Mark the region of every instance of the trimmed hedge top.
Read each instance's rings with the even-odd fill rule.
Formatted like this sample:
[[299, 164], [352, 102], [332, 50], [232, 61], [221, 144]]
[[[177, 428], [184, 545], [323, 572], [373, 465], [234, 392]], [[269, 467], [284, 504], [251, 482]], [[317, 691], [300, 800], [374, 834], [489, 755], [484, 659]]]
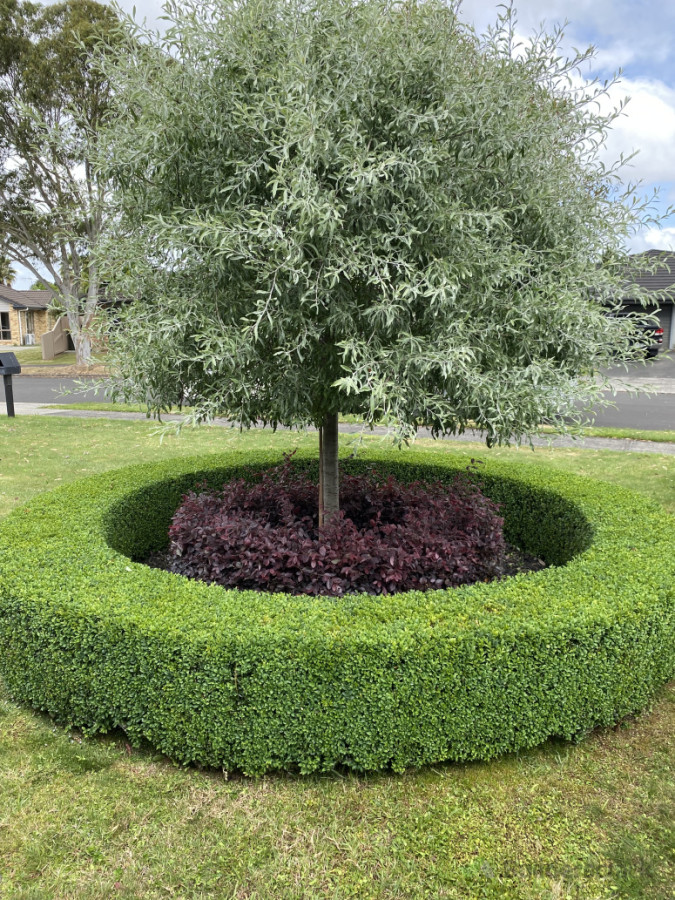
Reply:
[[[122, 726], [133, 742], [144, 738], [175, 759], [256, 773], [274, 769], [327, 770], [341, 763], [358, 770], [397, 769], [444, 760], [479, 759], [538, 744], [553, 734], [570, 738], [639, 710], [675, 671], [675, 530], [673, 518], [647, 499], [612, 485], [550, 472], [544, 467], [490, 463], [480, 472], [484, 493], [503, 504], [506, 539], [551, 564], [546, 571], [451, 590], [332, 598], [230, 591], [134, 563], [166, 545], [170, 519], [185, 492], [200, 482], [218, 488], [229, 477], [248, 476], [280, 461], [277, 454], [228, 454], [115, 470], [40, 496], [8, 517], [0, 526], [0, 671], [14, 697], [91, 733]], [[353, 472], [376, 466], [402, 480], [450, 479], [470, 462], [465, 455], [396, 454], [369, 453], [343, 464]], [[305, 456], [298, 463], [315, 470], [316, 462]]]

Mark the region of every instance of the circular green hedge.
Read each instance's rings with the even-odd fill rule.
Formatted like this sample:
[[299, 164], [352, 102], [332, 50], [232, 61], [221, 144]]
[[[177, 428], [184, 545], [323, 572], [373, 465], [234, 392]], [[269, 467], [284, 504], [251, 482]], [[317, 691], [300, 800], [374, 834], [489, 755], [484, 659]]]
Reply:
[[[168, 523], [184, 492], [199, 482], [215, 485], [279, 462], [278, 456], [232, 454], [114, 470], [41, 496], [5, 519], [0, 527], [0, 671], [12, 696], [90, 733], [122, 727], [133, 742], [145, 738], [174, 759], [254, 773], [291, 767], [307, 773], [343, 765], [362, 771], [412, 766], [447, 760], [484, 759], [537, 744], [554, 735], [572, 738], [643, 708], [658, 687], [675, 674], [675, 530], [673, 518], [645, 498], [608, 484], [554, 473], [541, 466], [489, 463], [480, 474], [486, 493], [503, 504], [508, 539], [551, 564], [541, 572], [451, 590], [380, 597], [359, 594], [342, 599], [229, 591], [135, 563], [166, 544]], [[402, 479], [450, 479], [470, 462], [463, 454], [368, 454], [344, 464], [353, 470], [375, 466]], [[308, 456], [297, 464], [316, 467]]]

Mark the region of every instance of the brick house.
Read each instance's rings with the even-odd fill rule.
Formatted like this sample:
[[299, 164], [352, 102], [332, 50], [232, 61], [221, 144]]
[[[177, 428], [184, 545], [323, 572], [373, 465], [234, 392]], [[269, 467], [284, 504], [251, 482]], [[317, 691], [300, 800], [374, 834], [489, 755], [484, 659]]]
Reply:
[[55, 319], [48, 309], [51, 298], [51, 292], [38, 290], [19, 291], [0, 283], [0, 346], [21, 346], [40, 345], [42, 335], [53, 327]]

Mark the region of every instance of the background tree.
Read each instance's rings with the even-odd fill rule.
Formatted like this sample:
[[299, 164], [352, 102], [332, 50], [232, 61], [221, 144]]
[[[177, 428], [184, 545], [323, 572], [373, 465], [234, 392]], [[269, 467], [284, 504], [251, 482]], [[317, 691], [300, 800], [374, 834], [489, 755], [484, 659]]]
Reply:
[[0, 234], [11, 260], [26, 267], [45, 284], [67, 316], [79, 363], [88, 363], [91, 352], [90, 329], [97, 305], [99, 288], [98, 264], [92, 252], [99, 240], [105, 223], [105, 183], [95, 174], [91, 163], [99, 128], [109, 102], [109, 83], [92, 64], [92, 53], [101, 36], [109, 36], [117, 20], [110, 9], [92, 0], [73, 0], [48, 6], [17, 0], [0, 0]]
[[319, 426], [324, 507], [329, 517], [338, 508], [337, 413], [362, 415], [367, 422], [394, 421], [400, 439], [410, 438], [421, 422], [438, 435], [463, 431], [470, 424], [482, 430], [489, 444], [519, 438], [595, 402], [602, 387], [587, 376], [610, 358], [630, 358], [629, 325], [605, 315], [626, 272], [625, 238], [646, 213], [621, 191], [616, 170], [605, 168], [598, 154], [612, 117], [601, 115], [595, 102], [603, 87], [575, 87], [585, 54], [566, 61], [559, 53], [560, 33], [539, 36], [515, 52], [510, 13], [482, 38], [457, 18], [457, 6], [436, 0], [214, 0], [168, 6], [173, 25], [162, 37], [128, 25], [127, 43], [106, 75], [114, 81], [115, 126], [104, 136], [102, 159], [116, 187], [118, 226], [104, 254], [110, 272], [127, 265], [119, 290], [137, 299], [110, 336], [119, 396], [146, 402], [153, 413], [189, 399], [194, 422], [224, 414], [243, 424]]
[[2, 251], [0, 251], [0, 284], [4, 284], [11, 286], [16, 276], [16, 272], [11, 263], [7, 255]]
[[56, 286], [42, 279], [36, 279], [30, 286], [29, 290], [49, 290], [53, 291], [57, 290]]

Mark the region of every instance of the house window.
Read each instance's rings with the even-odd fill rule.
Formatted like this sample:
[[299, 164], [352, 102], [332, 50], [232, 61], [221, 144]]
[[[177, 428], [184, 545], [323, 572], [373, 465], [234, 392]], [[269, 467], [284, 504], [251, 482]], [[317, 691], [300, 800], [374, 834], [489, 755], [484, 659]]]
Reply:
[[11, 334], [9, 318], [9, 312], [0, 312], [0, 340], [11, 340]]
[[35, 315], [33, 310], [26, 311], [26, 334], [35, 334]]

